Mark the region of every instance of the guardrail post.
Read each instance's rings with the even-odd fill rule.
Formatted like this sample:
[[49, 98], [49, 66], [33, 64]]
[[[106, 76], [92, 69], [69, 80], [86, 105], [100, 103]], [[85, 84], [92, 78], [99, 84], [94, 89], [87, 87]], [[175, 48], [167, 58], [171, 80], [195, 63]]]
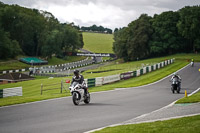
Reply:
[[61, 80], [61, 94], [62, 92], [63, 84], [63, 80]]
[[43, 85], [42, 83], [41, 86], [41, 94], [42, 96]]
[[0, 90], [0, 98], [3, 98], [3, 90], [4, 89]]

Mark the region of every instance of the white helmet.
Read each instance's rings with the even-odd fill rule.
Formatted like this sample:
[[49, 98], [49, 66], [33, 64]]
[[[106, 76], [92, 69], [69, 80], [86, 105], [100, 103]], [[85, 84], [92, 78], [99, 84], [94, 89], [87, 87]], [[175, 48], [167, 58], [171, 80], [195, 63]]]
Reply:
[[177, 74], [175, 71], [173, 75], [176, 76]]

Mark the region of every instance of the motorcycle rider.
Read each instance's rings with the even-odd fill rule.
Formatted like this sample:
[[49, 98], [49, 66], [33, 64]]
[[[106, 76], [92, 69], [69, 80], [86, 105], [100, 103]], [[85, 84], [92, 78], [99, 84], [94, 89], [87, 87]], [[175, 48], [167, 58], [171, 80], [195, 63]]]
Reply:
[[191, 65], [193, 68], [194, 64], [194, 59], [191, 59]]
[[77, 82], [82, 85], [82, 89], [84, 89], [84, 94], [86, 97], [87, 91], [87, 89], [84, 83], [84, 79], [83, 75], [79, 74], [79, 70], [74, 70], [74, 78], [73, 76], [71, 84], [73, 84], [73, 82]]
[[178, 80], [178, 87], [181, 88], [181, 77], [175, 72], [172, 77], [171, 80], [171, 81], [175, 78], [179, 79]]

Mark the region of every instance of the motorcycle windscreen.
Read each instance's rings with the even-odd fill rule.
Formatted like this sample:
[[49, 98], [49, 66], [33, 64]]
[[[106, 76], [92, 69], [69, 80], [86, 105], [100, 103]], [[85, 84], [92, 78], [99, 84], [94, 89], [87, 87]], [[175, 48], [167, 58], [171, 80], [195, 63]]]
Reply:
[[77, 83], [79, 82], [73, 82], [71, 86], [74, 87], [79, 84]]

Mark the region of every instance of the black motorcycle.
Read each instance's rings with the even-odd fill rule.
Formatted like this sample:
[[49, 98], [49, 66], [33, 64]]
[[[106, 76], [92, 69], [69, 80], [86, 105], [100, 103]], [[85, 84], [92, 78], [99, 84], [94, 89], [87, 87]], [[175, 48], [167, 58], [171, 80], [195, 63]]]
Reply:
[[173, 94], [176, 90], [177, 93], [180, 93], [181, 88], [180, 87], [181, 81], [176, 77], [171, 80], [172, 84], [171, 85], [171, 90]]

